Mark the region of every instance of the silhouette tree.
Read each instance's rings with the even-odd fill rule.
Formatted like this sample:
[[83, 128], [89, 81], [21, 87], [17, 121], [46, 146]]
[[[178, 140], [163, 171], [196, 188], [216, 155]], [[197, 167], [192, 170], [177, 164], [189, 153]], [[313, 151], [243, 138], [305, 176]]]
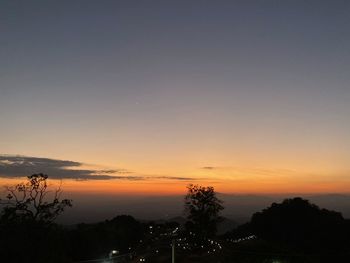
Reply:
[[6, 199], [1, 202], [3, 208], [0, 214], [0, 257], [3, 262], [33, 262], [40, 263], [49, 262], [53, 263], [64, 262], [69, 262], [67, 252], [67, 244], [64, 233], [64, 229], [54, 223], [54, 221], [66, 208], [72, 206], [72, 201], [68, 199], [60, 199], [61, 189], [51, 190], [47, 182], [48, 176], [43, 174], [34, 174], [27, 177], [27, 182], [18, 184], [14, 186], [6, 188], [7, 194]]
[[220, 211], [224, 209], [222, 205], [222, 201], [219, 199], [217, 197], [213, 187], [204, 187], [197, 185], [190, 184], [187, 188], [188, 190], [187, 194], [185, 197], [185, 212], [187, 217], [186, 228], [188, 232], [192, 234], [196, 239], [201, 239], [214, 236], [217, 231], [217, 223], [222, 219], [219, 215]]
[[5, 187], [8, 193], [6, 197], [7, 201], [1, 203], [5, 206], [1, 214], [1, 220], [19, 221], [30, 220], [35, 221], [39, 221], [42, 223], [51, 223], [63, 212], [66, 207], [72, 207], [72, 200], [66, 199], [60, 200], [61, 191], [60, 187], [53, 192], [49, 191], [47, 182], [48, 176], [41, 173], [39, 174], [34, 174], [27, 177], [28, 181], [25, 183], [20, 183], [12, 187]]

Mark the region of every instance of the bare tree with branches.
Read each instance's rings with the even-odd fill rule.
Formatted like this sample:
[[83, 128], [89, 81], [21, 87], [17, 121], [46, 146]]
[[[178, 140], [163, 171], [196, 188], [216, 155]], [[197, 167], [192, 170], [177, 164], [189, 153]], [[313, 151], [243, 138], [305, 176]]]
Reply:
[[27, 220], [39, 221], [45, 223], [51, 223], [63, 212], [66, 207], [72, 207], [72, 200], [66, 199], [59, 200], [62, 192], [60, 185], [55, 191], [50, 191], [47, 181], [48, 177], [47, 175], [41, 173], [39, 174], [34, 174], [27, 177], [28, 181], [25, 183], [21, 183], [11, 187], [6, 187], [7, 193], [6, 200], [2, 200], [1, 205], [4, 206], [1, 215], [1, 219], [4, 220], [18, 221]]

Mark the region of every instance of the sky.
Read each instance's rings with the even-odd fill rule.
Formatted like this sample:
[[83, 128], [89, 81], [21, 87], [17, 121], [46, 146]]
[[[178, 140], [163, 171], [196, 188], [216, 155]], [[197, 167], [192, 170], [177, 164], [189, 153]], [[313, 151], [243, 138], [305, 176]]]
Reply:
[[47, 173], [51, 179], [62, 180], [65, 191], [85, 195], [93, 194], [116, 195], [168, 195], [185, 193], [187, 184], [213, 185], [218, 192], [238, 194], [295, 193], [349, 193], [350, 185], [350, 120], [350, 3], [346, 1], [132, 1], [34, 1], [1, 0], [0, 8], [0, 185], [11, 184], [32, 173], [40, 172]]

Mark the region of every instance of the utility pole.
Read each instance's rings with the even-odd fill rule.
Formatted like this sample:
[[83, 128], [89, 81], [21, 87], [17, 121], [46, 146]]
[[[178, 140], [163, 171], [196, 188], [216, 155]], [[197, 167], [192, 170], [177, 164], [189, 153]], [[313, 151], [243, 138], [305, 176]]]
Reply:
[[172, 263], [175, 263], [175, 239], [173, 239], [172, 242]]
[[175, 263], [175, 245], [176, 245], [175, 243], [177, 235], [178, 235], [179, 227], [176, 227], [175, 230], [172, 231], [172, 238], [173, 236], [172, 243], [172, 263]]

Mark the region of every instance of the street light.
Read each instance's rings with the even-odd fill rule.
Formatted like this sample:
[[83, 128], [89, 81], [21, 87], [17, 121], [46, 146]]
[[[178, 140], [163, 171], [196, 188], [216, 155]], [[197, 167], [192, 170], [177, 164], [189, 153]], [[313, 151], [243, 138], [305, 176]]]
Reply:
[[115, 256], [119, 254], [119, 251], [117, 250], [112, 250], [109, 254], [109, 256], [110, 260], [113, 256]]

